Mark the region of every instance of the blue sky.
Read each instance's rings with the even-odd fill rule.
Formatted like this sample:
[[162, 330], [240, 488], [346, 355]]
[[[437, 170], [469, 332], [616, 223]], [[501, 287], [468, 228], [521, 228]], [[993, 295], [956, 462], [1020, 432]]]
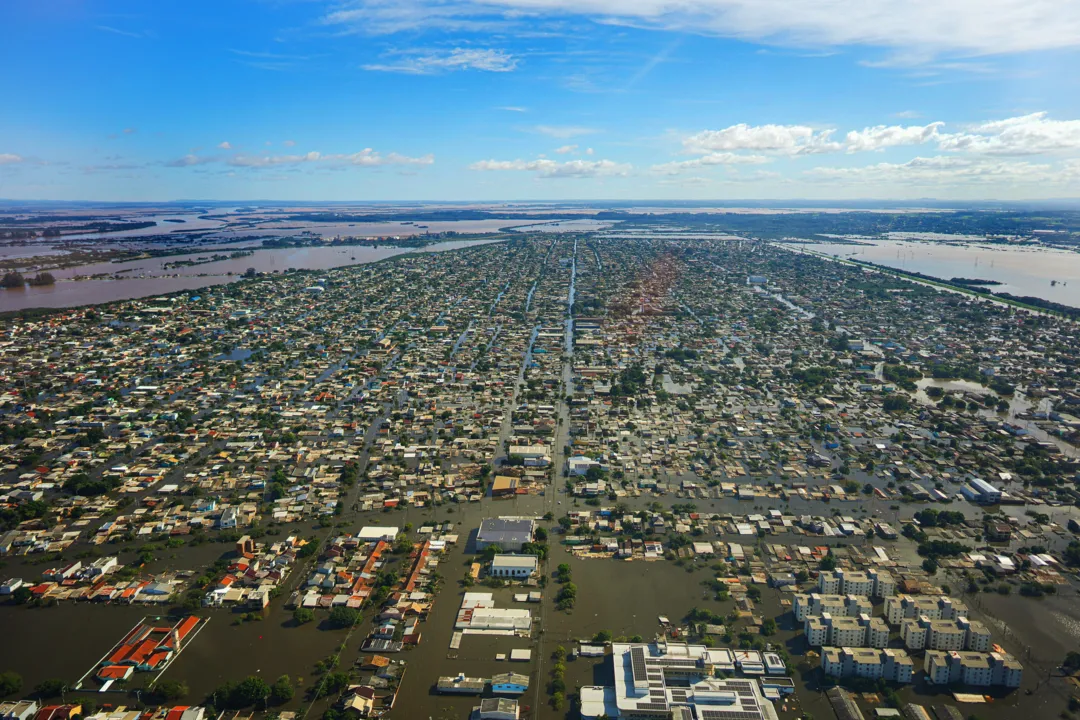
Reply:
[[602, 0], [96, 0], [8, 0], [0, 5], [6, 99], [0, 112], [0, 198], [143, 201], [179, 199], [412, 200], [847, 198], [1018, 199], [1080, 197], [1080, 5], [1070, 0]]

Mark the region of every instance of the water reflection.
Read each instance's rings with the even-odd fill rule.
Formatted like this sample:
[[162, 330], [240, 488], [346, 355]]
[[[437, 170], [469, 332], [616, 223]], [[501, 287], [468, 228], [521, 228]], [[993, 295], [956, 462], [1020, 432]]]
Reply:
[[871, 244], [859, 245], [831, 243], [813, 243], [806, 245], [808, 249], [853, 260], [876, 263], [903, 270], [917, 272], [948, 280], [955, 277], [995, 280], [1004, 284], [989, 287], [995, 292], [1006, 292], [1016, 295], [1038, 297], [1080, 308], [1080, 254], [1064, 250], [1034, 247], [1012, 247], [984, 244], [959, 245], [891, 240], [873, 240]]
[[[120, 263], [99, 263], [52, 271], [58, 282], [54, 285], [0, 291], [0, 311], [12, 311], [37, 307], [71, 307], [144, 297], [229, 283], [239, 279], [250, 267], [260, 272], [282, 272], [288, 269], [310, 269], [319, 270], [375, 262], [409, 252], [441, 252], [501, 241], [493, 239], [441, 242], [420, 249], [392, 247], [310, 247], [255, 250], [251, 255], [214, 261], [183, 267], [174, 267], [175, 263], [209, 258], [213, 253], [207, 251], [161, 258], [152, 258]], [[75, 278], [105, 274], [109, 277], [75, 280]]]

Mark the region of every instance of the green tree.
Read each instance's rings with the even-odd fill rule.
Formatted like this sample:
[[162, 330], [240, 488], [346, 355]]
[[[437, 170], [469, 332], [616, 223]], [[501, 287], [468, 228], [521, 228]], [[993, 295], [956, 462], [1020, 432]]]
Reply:
[[481, 554], [483, 563], [489, 563], [493, 560], [495, 555], [500, 554], [504, 552], [500, 545], [494, 543], [484, 548]]
[[229, 708], [232, 702], [234, 692], [236, 685], [235, 683], [226, 681], [213, 690], [208, 697], [208, 702], [215, 708], [220, 711]]
[[899, 412], [906, 411], [910, 406], [910, 402], [906, 395], [894, 394], [889, 396], [884, 400], [883, 409], [887, 412]]
[[325, 694], [330, 694], [339, 692], [345, 689], [350, 684], [350, 678], [348, 674], [343, 672], [336, 672], [327, 675], [324, 682], [323, 686]]
[[0, 674], [0, 698], [17, 693], [22, 689], [23, 681], [22, 676], [15, 672], [7, 671]]
[[177, 680], [161, 680], [154, 685], [153, 690], [153, 695], [163, 703], [169, 703], [180, 699], [188, 695], [189, 689], [185, 683]]
[[288, 675], [282, 675], [271, 685], [270, 692], [270, 703], [278, 705], [289, 702], [294, 696], [294, 688]]
[[331, 627], [338, 629], [350, 628], [357, 623], [360, 617], [360, 612], [356, 609], [340, 606], [333, 609], [330, 614], [329, 619]]
[[522, 545], [521, 554], [528, 555], [536, 555], [541, 560], [545, 559], [548, 555], [549, 551], [549, 546], [545, 544], [536, 542], [527, 542]]
[[270, 686], [260, 676], [249, 676], [235, 686], [231, 694], [232, 704], [238, 707], [245, 707], [260, 704], [264, 705], [270, 694], [271, 690]]
[[314, 620], [315, 618], [315, 614], [313, 610], [303, 607], [297, 607], [293, 613], [293, 618], [297, 625], [305, 624]]
[[5, 274], [0, 280], [0, 287], [7, 288], [9, 289], [23, 287], [25, 280], [24, 276], [20, 273], [12, 271]]
[[33, 694], [38, 697], [43, 699], [52, 698], [63, 695], [67, 691], [68, 685], [65, 681], [53, 678], [42, 681], [34, 688]]

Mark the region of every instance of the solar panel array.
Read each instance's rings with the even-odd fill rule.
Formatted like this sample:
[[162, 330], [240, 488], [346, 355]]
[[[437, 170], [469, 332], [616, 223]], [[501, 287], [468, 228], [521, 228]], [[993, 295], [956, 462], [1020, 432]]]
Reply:
[[644, 711], [652, 711], [665, 712], [669, 709], [667, 703], [638, 702], [636, 706], [636, 709]]
[[677, 658], [657, 658], [652, 661], [653, 663], [661, 665], [665, 667], [695, 667], [699, 666], [698, 661], [693, 659]]
[[728, 710], [716, 710], [711, 709], [698, 711], [702, 720], [761, 720], [762, 716], [759, 712], [730, 709]]
[[630, 652], [632, 673], [635, 684], [642, 681], [646, 680], [646, 665], [644, 653], [644, 648], [640, 647], [633, 647]]

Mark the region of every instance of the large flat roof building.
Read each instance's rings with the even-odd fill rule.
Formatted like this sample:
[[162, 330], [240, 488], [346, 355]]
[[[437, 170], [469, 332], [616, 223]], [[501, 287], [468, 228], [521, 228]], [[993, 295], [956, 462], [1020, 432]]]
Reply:
[[535, 521], [530, 518], [519, 518], [502, 517], [498, 518], [486, 518], [482, 520], [476, 539], [476, 550], [481, 551], [494, 544], [504, 551], [519, 551], [524, 544], [531, 541], [535, 527]]
[[906, 619], [901, 622], [901, 638], [908, 650], [935, 650], [939, 651], [962, 650], [985, 652], [990, 651], [991, 637], [989, 630], [980, 622], [961, 617], [954, 620], [932, 620], [924, 616], [916, 619]]
[[914, 663], [904, 650], [890, 649], [835, 647], [823, 647], [821, 653], [821, 667], [826, 675], [839, 678], [858, 677], [874, 679], [883, 678], [888, 681], [898, 683], [911, 683], [914, 673]]
[[495, 554], [489, 569], [491, 577], [521, 580], [528, 579], [537, 573], [538, 567], [538, 557], [534, 555], [519, 555]]
[[1000, 686], [1014, 688], [1020, 686], [1023, 669], [1021, 664], [1009, 654], [993, 652], [989, 653], [957, 651], [928, 651], [925, 656], [924, 665], [927, 681], [934, 684], [945, 685], [957, 683], [981, 687]]
[[455, 629], [474, 634], [526, 635], [531, 631], [532, 621], [531, 612], [527, 609], [496, 608], [492, 593], [476, 592], [466, 592], [455, 623]]
[[886, 598], [884, 613], [890, 625], [899, 625], [902, 620], [916, 618], [925, 616], [931, 620], [953, 620], [968, 614], [968, 608], [964, 603], [946, 596], [920, 596], [899, 595]]
[[804, 630], [808, 643], [813, 647], [828, 646], [885, 648], [889, 643], [889, 628], [883, 619], [864, 614], [854, 618], [844, 617], [834, 617], [827, 612], [821, 616], [812, 616], [807, 618], [804, 624]]
[[381, 526], [365, 526], [360, 531], [357, 536], [361, 541], [368, 542], [373, 542], [379, 540], [384, 540], [388, 542], [393, 542], [401, 530], [397, 527]]
[[708, 649], [703, 646], [671, 643], [613, 643], [612, 658], [615, 682], [613, 698], [619, 717], [665, 720], [672, 717], [710, 720], [777, 720], [777, 714], [770, 701], [765, 698], [757, 681], [752, 679], [717, 679], [713, 677], [714, 669], [709, 661]]
[[887, 570], [871, 569], [866, 572], [841, 569], [833, 571], [824, 571], [820, 573], [818, 580], [818, 592], [825, 594], [855, 595], [877, 597], [889, 597], [895, 593], [896, 585], [894, 577]]
[[815, 593], [806, 594], [798, 593], [793, 596], [793, 611], [797, 620], [803, 622], [809, 617], [819, 616], [828, 613], [836, 617], [855, 617], [865, 614], [869, 615], [873, 613], [873, 605], [866, 596], [846, 595], [830, 595]]

